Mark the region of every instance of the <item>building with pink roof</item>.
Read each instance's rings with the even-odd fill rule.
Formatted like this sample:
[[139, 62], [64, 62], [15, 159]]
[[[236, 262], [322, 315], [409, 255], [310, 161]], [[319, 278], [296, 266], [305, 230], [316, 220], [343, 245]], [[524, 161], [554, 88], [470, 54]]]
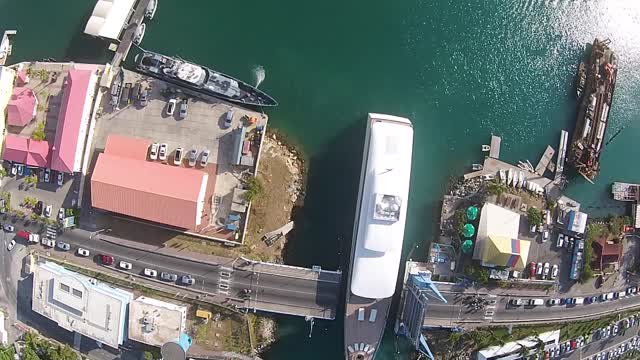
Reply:
[[145, 140], [111, 135], [107, 140], [105, 152], [99, 155], [91, 178], [91, 203], [93, 207], [183, 229], [191, 229], [201, 224], [204, 213], [205, 198], [208, 179], [208, 174], [200, 170], [169, 165], [146, 160], [149, 142]]
[[15, 87], [7, 106], [7, 121], [8, 125], [22, 127], [28, 124], [36, 115], [38, 102], [35, 93], [30, 89], [26, 87]]
[[27, 166], [42, 167], [49, 167], [51, 148], [50, 144], [46, 141], [38, 141], [30, 139], [13, 134], [7, 134], [5, 138], [3, 156], [3, 160], [29, 165]]
[[53, 148], [51, 168], [64, 173], [73, 173], [81, 170], [82, 158], [86, 141], [88, 126], [91, 117], [92, 103], [96, 88], [97, 76], [92, 70], [74, 69], [69, 71], [68, 75], [65, 81], [65, 90], [60, 109]]

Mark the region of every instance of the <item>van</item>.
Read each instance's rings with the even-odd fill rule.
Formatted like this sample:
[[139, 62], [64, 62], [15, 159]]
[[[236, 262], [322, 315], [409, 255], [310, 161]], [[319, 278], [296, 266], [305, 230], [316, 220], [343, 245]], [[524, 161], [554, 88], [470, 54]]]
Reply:
[[619, 299], [621, 299], [625, 297], [626, 296], [626, 292], [625, 291], [621, 291], [617, 293]]
[[574, 304], [576, 305], [580, 305], [584, 304], [584, 298], [582, 297], [578, 297], [574, 299]]

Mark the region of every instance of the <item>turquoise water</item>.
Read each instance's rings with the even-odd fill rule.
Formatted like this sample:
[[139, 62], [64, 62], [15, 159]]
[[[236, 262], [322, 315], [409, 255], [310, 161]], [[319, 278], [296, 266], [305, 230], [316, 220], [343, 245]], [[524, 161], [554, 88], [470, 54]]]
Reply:
[[[597, 36], [610, 38], [620, 58], [620, 69], [608, 136], [624, 126], [624, 130], [606, 149], [602, 157], [602, 171], [594, 186], [576, 178], [569, 186], [567, 194], [582, 202], [586, 211], [595, 216], [624, 209], [609, 199], [609, 185], [613, 180], [640, 181], [634, 160], [640, 155], [635, 139], [640, 135], [640, 3], [636, 1], [540, 1], [536, 0], [438, 1], [341, 1], [305, 2], [286, 0], [271, 2], [250, 0], [242, 2], [162, 1], [142, 45], [162, 53], [175, 54], [251, 81], [255, 66], [265, 67], [266, 79], [260, 87], [274, 96], [282, 105], [268, 112], [272, 125], [285, 131], [308, 154], [310, 173], [306, 210], [298, 217], [300, 227], [287, 252], [289, 262], [306, 266], [318, 264], [328, 268], [341, 267], [350, 233], [366, 112], [381, 112], [407, 116], [414, 121], [415, 131], [411, 199], [405, 239], [406, 254], [415, 247], [413, 258], [423, 257], [426, 243], [433, 236], [440, 199], [449, 175], [462, 173], [481, 158], [480, 145], [488, 142], [491, 133], [503, 136], [502, 158], [511, 161], [528, 159], [535, 164], [547, 144], [557, 147], [560, 129], [572, 129], [575, 112], [573, 79], [584, 46]], [[13, 60], [53, 58], [92, 61], [106, 60], [105, 45], [80, 34], [94, 3], [90, 0], [68, 0], [61, 2], [0, 0], [0, 25], [5, 28], [18, 28]], [[341, 357], [342, 339], [341, 321], [316, 323], [311, 340], [307, 337], [308, 327], [302, 319], [280, 318], [280, 340], [264, 358], [269, 359], [304, 359], [337, 359]], [[402, 359], [407, 355], [396, 355], [396, 341], [387, 335], [379, 360]]]

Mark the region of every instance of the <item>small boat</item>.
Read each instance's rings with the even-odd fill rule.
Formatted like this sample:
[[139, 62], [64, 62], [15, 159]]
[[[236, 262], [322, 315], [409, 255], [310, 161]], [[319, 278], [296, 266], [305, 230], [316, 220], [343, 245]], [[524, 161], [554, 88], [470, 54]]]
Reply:
[[579, 100], [582, 96], [586, 83], [586, 67], [584, 62], [581, 62], [578, 68], [578, 70], [576, 82], [576, 95]]
[[141, 23], [139, 27], [137, 28], [135, 33], [134, 35], [133, 42], [137, 45], [139, 45], [141, 42], [145, 34], [146, 28], [146, 24], [142, 23]]
[[519, 175], [518, 187], [523, 187], [525, 182], [525, 176], [523, 172], [521, 171], [520, 170]]
[[483, 165], [479, 164], [474, 164], [476, 163], [472, 164], [472, 170], [474, 171], [478, 171], [483, 169]]
[[122, 91], [122, 87], [124, 80], [124, 73], [121, 69], [115, 76], [112, 82], [111, 87], [111, 105], [117, 110], [119, 109], [119, 105], [120, 97]]
[[510, 168], [508, 171], [507, 180], [507, 185], [513, 185], [513, 181], [514, 175], [513, 169]]
[[527, 190], [532, 191], [533, 191], [533, 189], [534, 183], [533, 183], [529, 181], [527, 183]]
[[489, 152], [491, 149], [492, 148], [488, 145], [484, 144], [483, 146], [482, 144], [482, 151], [485, 152]]
[[500, 180], [503, 184], [506, 183], [506, 174], [504, 169], [500, 169], [499, 172], [499, 176]]
[[152, 20], [155, 14], [157, 7], [157, 0], [150, 0], [145, 11], [145, 17], [149, 19], [150, 20]]

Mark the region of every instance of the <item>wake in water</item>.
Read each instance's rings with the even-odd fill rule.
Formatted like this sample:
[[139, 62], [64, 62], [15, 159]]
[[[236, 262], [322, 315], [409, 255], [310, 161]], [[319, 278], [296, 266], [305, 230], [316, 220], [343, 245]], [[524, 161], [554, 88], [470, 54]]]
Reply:
[[263, 66], [259, 65], [257, 65], [252, 69], [255, 79], [255, 86], [256, 88], [264, 81], [265, 77], [265, 70]]

